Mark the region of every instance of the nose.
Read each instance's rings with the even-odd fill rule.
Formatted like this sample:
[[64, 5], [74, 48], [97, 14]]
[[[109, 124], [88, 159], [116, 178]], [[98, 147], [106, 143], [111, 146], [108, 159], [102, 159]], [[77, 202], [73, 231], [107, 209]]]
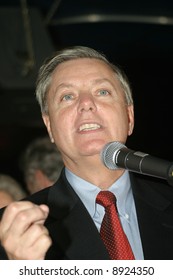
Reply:
[[96, 106], [94, 98], [92, 95], [93, 94], [83, 93], [80, 96], [79, 101], [78, 110], [80, 113], [85, 111], [88, 112], [86, 111], [90, 111], [94, 112], [96, 110]]

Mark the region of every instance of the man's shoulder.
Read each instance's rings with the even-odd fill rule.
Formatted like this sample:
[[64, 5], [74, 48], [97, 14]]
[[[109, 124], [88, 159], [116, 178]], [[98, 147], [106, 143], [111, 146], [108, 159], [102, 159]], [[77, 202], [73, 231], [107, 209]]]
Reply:
[[167, 180], [162, 179], [150, 176], [143, 175], [134, 173], [132, 175], [131, 173], [132, 185], [134, 182], [135, 188], [134, 186], [134, 190], [138, 190], [139, 187], [140, 191], [149, 193], [154, 195], [155, 193], [159, 194], [164, 197], [168, 199], [173, 202], [173, 186], [168, 183]]
[[47, 204], [48, 198], [51, 191], [52, 189], [53, 191], [53, 196], [54, 194], [54, 190], [56, 191], [61, 188], [59, 186], [64, 187], [65, 182], [66, 178], [65, 180], [64, 170], [63, 170], [60, 176], [56, 182], [51, 186], [45, 188], [31, 195], [26, 197], [24, 200], [28, 200], [36, 204]]
[[49, 191], [51, 187], [46, 187], [48, 188], [45, 188], [35, 193], [24, 198], [23, 200], [27, 200], [39, 205], [39, 204], [43, 204], [47, 202]]

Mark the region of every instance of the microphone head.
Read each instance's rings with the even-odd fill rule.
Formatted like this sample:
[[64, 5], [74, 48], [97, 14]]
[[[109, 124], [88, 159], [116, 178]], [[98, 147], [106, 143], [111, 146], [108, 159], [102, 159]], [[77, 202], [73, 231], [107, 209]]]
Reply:
[[126, 147], [125, 145], [119, 142], [113, 141], [115, 142], [110, 142], [106, 144], [101, 152], [101, 159], [104, 164], [108, 169], [115, 170], [121, 168], [117, 166], [115, 162], [115, 157], [119, 149]]

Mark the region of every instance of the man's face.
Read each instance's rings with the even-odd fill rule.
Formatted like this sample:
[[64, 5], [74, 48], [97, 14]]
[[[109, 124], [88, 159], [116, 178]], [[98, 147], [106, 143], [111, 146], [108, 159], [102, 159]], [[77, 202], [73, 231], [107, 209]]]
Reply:
[[119, 82], [116, 77], [114, 72], [102, 61], [95, 59], [82, 58], [65, 62], [59, 65], [56, 69], [53, 75], [51, 84], [47, 98], [48, 110], [48, 115], [42, 115], [48, 130], [49, 134], [54, 141], [61, 152], [64, 160], [71, 160], [75, 162], [85, 157], [98, 155], [105, 144], [111, 141], [119, 141], [124, 143], [129, 135], [132, 133], [134, 121], [133, 116], [133, 106], [127, 106], [125, 100], [123, 92]]

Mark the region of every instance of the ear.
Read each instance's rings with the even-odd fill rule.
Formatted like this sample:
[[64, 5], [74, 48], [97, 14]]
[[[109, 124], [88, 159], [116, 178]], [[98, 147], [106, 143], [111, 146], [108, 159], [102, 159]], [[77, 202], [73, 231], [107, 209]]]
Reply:
[[45, 114], [43, 114], [42, 117], [44, 123], [47, 129], [51, 142], [54, 143], [54, 139], [52, 133], [51, 128], [49, 115]]
[[129, 137], [132, 133], [134, 128], [134, 106], [133, 105], [129, 105], [127, 109], [128, 111], [129, 125], [128, 131], [128, 135]]

